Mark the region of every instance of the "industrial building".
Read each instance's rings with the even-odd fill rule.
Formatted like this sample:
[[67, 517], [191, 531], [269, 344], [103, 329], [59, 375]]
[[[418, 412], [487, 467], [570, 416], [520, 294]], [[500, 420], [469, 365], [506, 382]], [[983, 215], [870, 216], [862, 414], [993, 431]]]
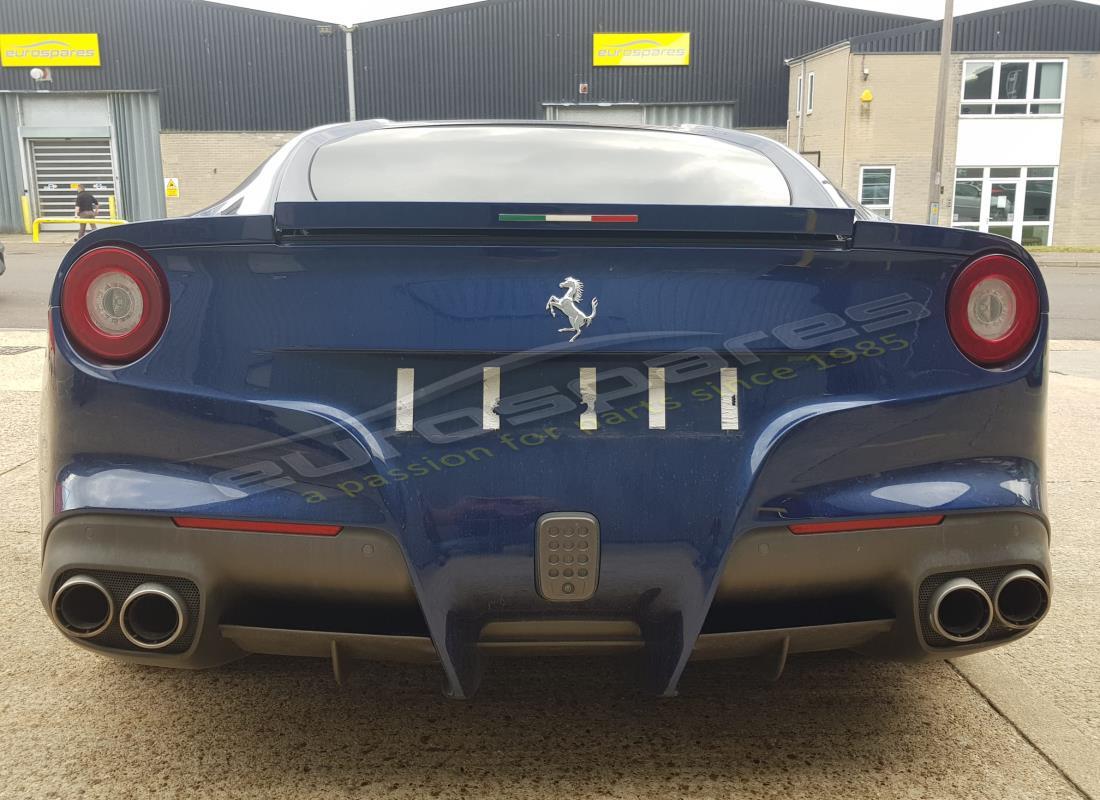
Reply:
[[[1100, 238], [1100, 126], [1100, 5], [1064, 0], [1037, 0], [956, 18], [950, 64], [938, 224], [1001, 234], [1027, 245], [1096, 246]], [[891, 31], [859, 35], [789, 59], [789, 146], [806, 154], [837, 184], [877, 213], [904, 222], [929, 222], [930, 151], [932, 147], [942, 21], [928, 21]]]
[[[786, 56], [811, 50], [853, 35], [886, 30], [915, 20], [795, 0], [493, 0], [346, 28], [196, 0], [38, 0], [0, 5], [0, 113], [0, 231], [22, 229], [21, 195], [35, 215], [71, 210], [72, 182], [81, 177], [101, 194], [114, 194], [119, 214], [130, 220], [193, 212], [225, 195], [272, 151], [301, 129], [351, 118], [407, 119], [589, 117], [667, 122], [698, 120], [765, 129], [782, 136], [786, 118]], [[683, 33], [688, 43], [677, 64], [594, 66], [593, 36], [602, 32]], [[49, 71], [49, 80], [32, 80], [34, 65]], [[170, 192], [163, 191], [164, 179], [175, 179]]]
[[[917, 204], [922, 154], [926, 194], [939, 23], [799, 0], [492, 0], [346, 27], [195, 0], [40, 0], [0, 5], [0, 231], [22, 230], [25, 217], [70, 211], [76, 181], [111, 199], [120, 216], [133, 220], [192, 213], [224, 196], [280, 145], [303, 128], [352, 118], [427, 119], [483, 118], [562, 119], [663, 124], [698, 122], [756, 130], [809, 154], [838, 183], [859, 194], [862, 173], [870, 184], [890, 177], [889, 207], [873, 189], [863, 198], [900, 221], [924, 221], [928, 212]], [[987, 54], [1010, 53], [1066, 59], [1059, 142], [1068, 147], [1078, 115], [1096, 114], [1095, 100], [1076, 88], [1100, 43], [1099, 8], [1070, 0], [1034, 0], [1000, 16], [1009, 26], [981, 44]], [[1020, 168], [1055, 167], [1058, 199], [1075, 195], [1064, 184], [1100, 154], [1082, 151], [1083, 168], [1024, 159]], [[972, 51], [965, 34], [982, 14], [956, 20], [959, 76]], [[1079, 225], [1059, 207], [1046, 240], [1061, 242]], [[996, 109], [988, 123], [1031, 122], [1052, 112], [1008, 120]], [[913, 120], [902, 138], [891, 131], [905, 119]], [[980, 192], [1000, 175], [982, 172]], [[857, 99], [865, 87], [876, 93], [869, 103]], [[859, 72], [868, 58], [875, 63], [869, 76]], [[905, 71], [906, 59], [919, 63], [919, 72]], [[1020, 173], [1021, 198], [1031, 174]], [[956, 157], [958, 132], [948, 142]], [[969, 167], [1002, 168], [1000, 161]], [[903, 141], [906, 156], [891, 155]]]

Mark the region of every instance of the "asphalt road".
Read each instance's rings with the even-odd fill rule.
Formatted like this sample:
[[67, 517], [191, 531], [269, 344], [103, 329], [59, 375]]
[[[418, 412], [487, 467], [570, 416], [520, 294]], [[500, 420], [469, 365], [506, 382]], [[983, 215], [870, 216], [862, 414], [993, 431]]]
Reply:
[[[67, 244], [34, 244], [27, 242], [9, 243], [8, 272], [0, 278], [0, 328], [44, 328], [45, 310], [56, 269], [67, 248]], [[1044, 270], [1053, 310], [1052, 339], [1100, 340], [1100, 268], [1053, 267]]]

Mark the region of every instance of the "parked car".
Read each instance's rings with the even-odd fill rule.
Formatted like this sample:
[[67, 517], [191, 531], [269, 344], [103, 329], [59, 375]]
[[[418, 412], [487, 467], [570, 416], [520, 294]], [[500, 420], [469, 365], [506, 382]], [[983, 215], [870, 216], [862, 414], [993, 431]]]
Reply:
[[87, 235], [67, 253], [53, 289], [42, 451], [45, 520], [40, 595], [55, 624], [73, 642], [103, 655], [154, 666], [213, 667], [252, 653], [327, 656], [339, 674], [353, 658], [440, 663], [452, 697], [475, 692], [485, 657], [500, 653], [639, 652], [652, 691], [671, 695], [691, 658], [766, 656], [777, 675], [789, 653], [845, 648], [905, 660], [953, 657], [1016, 641], [1034, 628], [1049, 608], [1049, 531], [1042, 489], [1047, 297], [1037, 265], [1023, 248], [1000, 236], [885, 221], [844, 200], [815, 168], [779, 144], [751, 134], [709, 127], [638, 128], [559, 123], [367, 123], [332, 125], [298, 135], [226, 200], [193, 217], [143, 222]]

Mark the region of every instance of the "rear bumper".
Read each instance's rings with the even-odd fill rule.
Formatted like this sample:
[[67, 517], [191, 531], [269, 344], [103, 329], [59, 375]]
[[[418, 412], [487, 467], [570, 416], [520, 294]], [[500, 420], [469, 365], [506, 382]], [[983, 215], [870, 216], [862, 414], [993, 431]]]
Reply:
[[[72, 641], [101, 654], [150, 665], [195, 668], [216, 666], [253, 653], [356, 658], [421, 663], [437, 661], [437, 652], [424, 624], [407, 561], [396, 539], [381, 529], [350, 528], [333, 537], [181, 529], [164, 517], [116, 514], [77, 514], [60, 519], [49, 531], [43, 555], [40, 595], [46, 609], [60, 582], [77, 573], [89, 573], [111, 588], [117, 609], [135, 584], [164, 579], [193, 600], [185, 637], [163, 652], [139, 651], [119, 636], [117, 619], [103, 635]], [[939, 526], [797, 536], [784, 527], [758, 528], [737, 538], [726, 560], [703, 632], [694, 644], [694, 660], [776, 654], [849, 648], [892, 659], [915, 660], [961, 655], [1012, 641], [1027, 633], [995, 626], [975, 643], [939, 647], [926, 622], [928, 588], [958, 572], [986, 586], [1015, 567], [1029, 567], [1050, 583], [1049, 532], [1040, 517], [1018, 511], [950, 514]], [[599, 615], [599, 594], [581, 611], [547, 604], [543, 614], [516, 613], [494, 602], [487, 588], [485, 614], [472, 634], [480, 651], [507, 654], [633, 651], [646, 647], [641, 620]]]

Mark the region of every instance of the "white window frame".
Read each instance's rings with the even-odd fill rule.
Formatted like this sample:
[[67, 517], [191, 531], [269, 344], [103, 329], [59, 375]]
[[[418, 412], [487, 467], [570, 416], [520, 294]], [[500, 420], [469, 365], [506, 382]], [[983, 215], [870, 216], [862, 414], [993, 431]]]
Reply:
[[[959, 117], [964, 118], [996, 118], [1001, 119], [1024, 118], [1063, 117], [1065, 112], [1067, 79], [1068, 75], [1068, 59], [1040, 58], [1035, 59], [1023, 58], [981, 58], [964, 60], [962, 66], [959, 103]], [[1001, 65], [1007, 63], [1029, 63], [1028, 82], [1025, 100], [997, 100], [999, 90]], [[1058, 63], [1062, 64], [1060, 95], [1058, 99], [1039, 99], [1034, 97], [1037, 65], [1046, 63]], [[990, 98], [965, 98], [966, 71], [969, 64], [983, 64], [993, 63], [993, 71]], [[992, 110], [987, 114], [963, 114], [962, 106], [988, 103]], [[1022, 105], [1025, 110], [1023, 114], [994, 114], [997, 104], [1010, 105]], [[1031, 104], [1049, 104], [1058, 103], [1062, 109], [1055, 113], [1031, 113]]]
[[[861, 205], [873, 212], [882, 216], [892, 219], [894, 206], [896, 169], [895, 165], [879, 164], [881, 165], [862, 165], [860, 168], [858, 190], [858, 199]], [[865, 170], [889, 170], [890, 177], [888, 203], [884, 204], [867, 204], [862, 201]], [[887, 210], [889, 214], [881, 214], [881, 210]]]
[[813, 113], [815, 85], [815, 72], [808, 72], [807, 99], [807, 105], [806, 112], [808, 115]]
[[[992, 183], [1016, 183], [1016, 190], [1020, 212], [1012, 222], [993, 222], [991, 227], [1012, 227], [1012, 240], [1020, 242], [1022, 238], [1022, 228], [1028, 226], [1044, 226], [1048, 227], [1047, 246], [1054, 246], [1054, 227], [1060, 166], [1047, 164], [1012, 166], [1005, 165], [989, 166], [958, 164], [956, 168], [955, 182], [962, 181], [981, 181], [979, 222], [954, 222], [955, 206], [957, 202], [956, 193], [953, 182], [952, 205], [952, 227], [988, 232], [991, 225], [989, 210]], [[1051, 178], [1032, 178], [1032, 180], [1051, 180], [1051, 202], [1049, 220], [1025, 220], [1023, 211], [1027, 185], [1029, 168], [1047, 168], [1053, 170]], [[999, 178], [991, 176], [991, 170], [1003, 168], [1020, 169], [1019, 178]], [[960, 169], [982, 169], [982, 178], [959, 178], [956, 173]]]
[[801, 116], [803, 97], [803, 75], [799, 74], [797, 78], [796, 104], [795, 115], [796, 117]]

